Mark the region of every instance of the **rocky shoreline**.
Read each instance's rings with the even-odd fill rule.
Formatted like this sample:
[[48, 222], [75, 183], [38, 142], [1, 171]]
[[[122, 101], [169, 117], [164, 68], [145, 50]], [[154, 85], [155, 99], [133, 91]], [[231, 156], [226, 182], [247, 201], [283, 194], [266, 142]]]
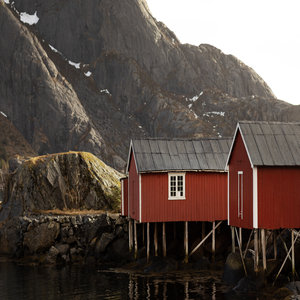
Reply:
[[62, 264], [79, 262], [82, 263], [116, 263], [120, 264], [125, 263], [129, 260], [128, 243], [128, 228], [126, 219], [115, 214], [101, 213], [103, 214], [69, 215], [35, 215], [15, 217], [2, 222], [0, 226], [0, 254], [20, 260], [29, 262], [51, 264]]
[[183, 263], [171, 257], [166, 258], [154, 257], [147, 264], [143, 246], [140, 250], [138, 260], [134, 260], [133, 255], [128, 249], [128, 222], [126, 218], [116, 214], [100, 213], [98, 214], [72, 214], [66, 215], [40, 214], [16, 217], [6, 220], [0, 224], [0, 255], [23, 264], [53, 265], [60, 266], [75, 264], [97, 265], [101, 268], [112, 267], [120, 267], [131, 272], [154, 273], [161, 273], [177, 271], [214, 270], [223, 271], [223, 280], [232, 286], [232, 292], [237, 294], [257, 291], [266, 288], [274, 291], [274, 299], [299, 299], [300, 291], [300, 283], [296, 282], [286, 285], [287, 281], [282, 278], [282, 282], [277, 284], [277, 288], [272, 288], [266, 277], [262, 276], [256, 277], [252, 276], [244, 277], [242, 266], [238, 253], [230, 253], [226, 261], [221, 260], [211, 263], [208, 258], [203, 257], [188, 264]]

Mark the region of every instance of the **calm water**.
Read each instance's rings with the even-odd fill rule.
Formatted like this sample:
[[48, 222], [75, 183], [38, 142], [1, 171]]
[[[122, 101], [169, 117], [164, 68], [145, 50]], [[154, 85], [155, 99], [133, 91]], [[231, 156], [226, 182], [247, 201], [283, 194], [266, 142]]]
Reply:
[[79, 266], [66, 267], [61, 269], [53, 267], [42, 267], [22, 266], [9, 262], [0, 262], [0, 300], [13, 299], [71, 299], [75, 300], [82, 299], [190, 299], [209, 299], [213, 300], [218, 299], [268, 299], [264, 296], [250, 295], [239, 295], [228, 293], [229, 287], [222, 282], [222, 274], [219, 272], [182, 272], [159, 275], [148, 275], [124, 272], [124, 270], [100, 270], [95, 268]]

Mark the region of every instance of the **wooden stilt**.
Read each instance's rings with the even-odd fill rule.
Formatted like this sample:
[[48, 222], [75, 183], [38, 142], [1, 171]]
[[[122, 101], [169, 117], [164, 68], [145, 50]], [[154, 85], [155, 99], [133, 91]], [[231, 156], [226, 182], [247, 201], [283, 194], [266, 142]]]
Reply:
[[241, 242], [240, 244], [239, 236], [237, 232], [237, 230], [235, 226], [235, 231], [238, 244], [240, 255], [242, 262], [245, 274], [247, 277], [247, 271], [246, 267], [242, 253]]
[[188, 263], [188, 224], [187, 220], [184, 224], [184, 243], [185, 255], [184, 262], [187, 263]]
[[275, 261], [277, 258], [277, 232], [275, 229], [273, 232], [273, 240], [274, 256]]
[[[204, 244], [205, 241], [209, 238], [213, 231], [212, 229], [201, 242], [193, 249], [189, 255], [190, 256], [196, 252], [202, 244]], [[216, 225], [215, 230], [221, 225], [222, 221], [221, 221]]]
[[291, 240], [292, 256], [292, 270], [293, 282], [295, 279], [295, 272], [296, 274], [295, 267], [295, 251], [294, 242], [295, 244], [294, 239], [294, 232], [295, 231], [291, 230]]
[[243, 248], [242, 237], [242, 229], [243, 228], [239, 227], [239, 239], [241, 247], [241, 250]]
[[147, 222], [147, 262], [149, 262], [150, 256], [150, 224], [151, 223]]
[[130, 218], [128, 223], [128, 227], [129, 241], [129, 252], [132, 252], [133, 246], [133, 240], [132, 225], [132, 219]]
[[254, 229], [253, 231], [253, 228], [248, 239], [247, 246], [246, 244], [246, 249], [244, 251], [243, 258], [245, 258], [250, 244]]
[[235, 233], [234, 228], [235, 227], [231, 226], [231, 231], [232, 245], [232, 253], [235, 253]]
[[158, 256], [158, 248], [157, 233], [157, 223], [155, 223], [154, 232], [154, 244], [155, 256]]
[[177, 237], [176, 234], [176, 222], [173, 222], [173, 238], [175, 241]]
[[165, 222], [163, 222], [162, 225], [162, 236], [163, 252], [163, 257], [166, 257], [166, 237], [165, 226]]
[[202, 241], [205, 237], [205, 223], [203, 220], [202, 225]]
[[292, 249], [292, 248], [296, 242], [299, 236], [300, 236], [300, 232], [299, 231], [296, 235], [296, 238], [292, 241], [292, 245], [287, 254], [285, 259], [282, 264], [282, 265], [277, 274], [273, 283], [273, 287], [275, 283], [275, 282], [280, 274], [289, 256]]
[[262, 249], [263, 265], [263, 269], [265, 272], [267, 268], [266, 259], [266, 244], [265, 229], [261, 229], [261, 243]]
[[214, 263], [215, 259], [215, 248], [216, 250], [215, 243], [215, 221], [213, 221], [212, 224], [212, 260]]
[[258, 229], [254, 229], [254, 270], [257, 274], [258, 271], [259, 259], [258, 239]]
[[137, 233], [137, 227], [136, 222], [138, 221], [134, 220], [134, 255], [135, 259], [137, 259], [138, 249]]
[[279, 236], [283, 245], [285, 250], [288, 255], [288, 259], [292, 262], [292, 258], [291, 257], [288, 253], [289, 253], [288, 248], [285, 241], [282, 239], [281, 235]]
[[142, 235], [143, 245], [145, 245], [145, 225], [146, 224], [142, 223]]

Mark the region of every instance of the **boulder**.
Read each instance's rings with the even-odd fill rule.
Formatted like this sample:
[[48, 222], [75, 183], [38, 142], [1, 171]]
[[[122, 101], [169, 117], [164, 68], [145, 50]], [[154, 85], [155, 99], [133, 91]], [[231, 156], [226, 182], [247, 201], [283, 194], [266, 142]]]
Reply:
[[85, 152], [69, 152], [36, 157], [25, 161], [10, 178], [6, 187], [6, 197], [3, 202], [3, 206], [0, 215], [0, 220], [17, 216], [50, 210], [115, 210], [119, 209], [120, 201], [120, 192], [119, 173], [105, 164], [93, 155]]
[[95, 248], [95, 254], [98, 255], [106, 251], [107, 246], [112, 242], [115, 237], [116, 236], [112, 233], [103, 233], [101, 236], [100, 240], [97, 241]]
[[17, 254], [19, 250], [22, 246], [22, 225], [19, 219], [15, 217], [6, 221], [1, 223], [0, 228], [0, 254], [3, 254], [13, 256], [17, 255]]
[[300, 281], [293, 281], [286, 285], [286, 289], [287, 288], [295, 295], [299, 295], [300, 297]]
[[45, 258], [46, 263], [53, 264], [55, 264], [57, 260], [57, 256], [59, 255], [59, 251], [56, 247], [52, 246], [51, 246], [47, 254], [46, 259]]
[[264, 278], [260, 276], [256, 277], [244, 277], [238, 281], [237, 285], [232, 289], [236, 292], [245, 293], [254, 292], [260, 289], [264, 286]]
[[227, 282], [231, 284], [235, 284], [244, 276], [244, 272], [242, 262], [239, 253], [230, 253], [227, 258], [226, 261], [224, 268], [223, 279]]
[[56, 243], [55, 242], [55, 241], [58, 236], [60, 232], [60, 227], [59, 223], [52, 221], [51, 222], [45, 223], [35, 226], [28, 231], [24, 233], [24, 242], [23, 240], [24, 247], [26, 247], [31, 254], [37, 253], [41, 251], [45, 250], [49, 248]]

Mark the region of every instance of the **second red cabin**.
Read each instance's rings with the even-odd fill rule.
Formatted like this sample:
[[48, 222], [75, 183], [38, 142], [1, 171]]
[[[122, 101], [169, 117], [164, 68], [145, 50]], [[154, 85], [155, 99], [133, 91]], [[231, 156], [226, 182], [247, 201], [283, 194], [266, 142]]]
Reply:
[[231, 141], [230, 139], [175, 140], [144, 139], [131, 141], [127, 165], [128, 183], [128, 190], [124, 193], [128, 192], [128, 202], [122, 201], [129, 206], [122, 209], [123, 214], [142, 223], [147, 222], [190, 221], [214, 221], [227, 219], [227, 174], [224, 169]]
[[258, 122], [245, 121], [238, 123], [227, 164], [228, 172], [228, 184], [229, 188], [228, 199], [228, 223], [233, 226], [252, 229], [253, 228], [273, 229], [286, 228], [300, 228], [300, 219], [299, 215], [300, 209], [300, 123]]

